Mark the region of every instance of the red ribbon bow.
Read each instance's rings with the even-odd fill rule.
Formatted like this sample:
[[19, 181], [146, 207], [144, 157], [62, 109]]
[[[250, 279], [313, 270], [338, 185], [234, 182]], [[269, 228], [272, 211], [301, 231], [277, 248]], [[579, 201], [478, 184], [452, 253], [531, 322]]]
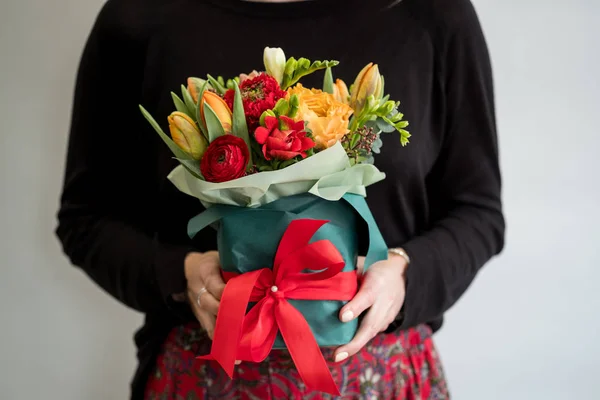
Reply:
[[[242, 274], [223, 273], [227, 283], [221, 299], [210, 355], [198, 358], [218, 361], [231, 379], [236, 360], [260, 362], [266, 358], [273, 346], [279, 330], [302, 379], [309, 388], [336, 395], [340, 394], [308, 323], [300, 312], [287, 301], [288, 299], [305, 300], [350, 300], [357, 293], [357, 272], [341, 272], [345, 264], [342, 256], [330, 241], [324, 240], [308, 243], [315, 232], [328, 221], [302, 219], [292, 221], [283, 235], [275, 257], [273, 270], [267, 268]], [[258, 303], [246, 314], [249, 302]], [[306, 269], [319, 272], [304, 273]]]

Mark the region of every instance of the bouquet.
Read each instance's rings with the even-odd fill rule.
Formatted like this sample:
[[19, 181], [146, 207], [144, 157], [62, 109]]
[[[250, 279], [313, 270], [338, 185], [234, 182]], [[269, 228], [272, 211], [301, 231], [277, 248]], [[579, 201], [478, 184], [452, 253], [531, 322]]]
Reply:
[[[170, 135], [166, 134], [148, 112], [140, 106], [143, 114], [171, 150], [180, 164], [168, 177], [180, 191], [199, 199], [206, 209], [188, 223], [188, 235], [193, 238], [200, 230], [210, 227], [217, 229], [219, 253], [226, 287], [222, 297], [210, 355], [202, 358], [216, 360], [232, 377], [235, 360], [259, 362], [265, 359], [272, 348], [287, 348], [307, 387], [334, 394], [339, 393], [319, 348], [347, 344], [357, 331], [357, 321], [343, 323], [338, 320], [339, 309], [356, 294], [357, 288], [358, 229], [366, 229], [370, 235], [365, 267], [387, 258], [387, 247], [365, 201], [366, 187], [386, 178], [372, 163], [382, 144], [381, 135], [397, 131], [402, 145], [407, 145], [410, 134], [405, 129], [408, 124], [398, 110], [399, 104], [384, 93], [384, 80], [376, 64], [370, 63], [362, 69], [350, 87], [338, 78], [334, 82], [332, 70], [338, 61], [310, 61], [305, 58], [287, 58], [281, 48], [264, 49], [264, 72], [254, 72], [230, 79], [208, 75], [206, 79], [191, 77], [181, 89], [181, 96], [171, 93], [176, 110], [168, 118]], [[323, 89], [305, 88], [299, 81], [304, 76], [324, 70]]]

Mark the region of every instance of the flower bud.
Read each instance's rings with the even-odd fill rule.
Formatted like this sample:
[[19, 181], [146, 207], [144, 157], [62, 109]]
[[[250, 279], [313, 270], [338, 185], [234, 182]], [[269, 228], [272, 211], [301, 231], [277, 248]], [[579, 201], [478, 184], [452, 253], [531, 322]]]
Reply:
[[207, 141], [201, 134], [195, 122], [190, 117], [183, 113], [179, 112], [173, 112], [168, 118], [169, 127], [172, 139], [181, 149], [192, 156], [195, 160], [199, 160], [205, 152], [208, 145]]
[[272, 48], [266, 47], [264, 50], [263, 59], [265, 67], [267, 74], [275, 78], [280, 85], [283, 80], [283, 76], [285, 68], [286, 63], [286, 59], [284, 51], [280, 48]]
[[350, 96], [347, 86], [343, 80], [339, 79], [337, 79], [333, 87], [333, 95], [336, 100], [337, 101], [345, 104], [349, 104]]
[[351, 107], [353, 108], [356, 114], [360, 114], [364, 107], [367, 99], [370, 95], [374, 96], [375, 100], [380, 100], [383, 94], [383, 80], [379, 72], [377, 64], [369, 63], [358, 75], [353, 85], [350, 102]]
[[265, 118], [268, 117], [276, 117], [276, 115], [274, 111], [272, 110], [267, 110], [263, 112], [259, 120], [259, 122], [261, 126], [266, 126], [265, 123]]
[[206, 123], [205, 114], [205, 105], [208, 105], [214, 112], [224, 130], [226, 134], [230, 134], [232, 131], [232, 112], [229, 107], [226, 103], [220, 96], [213, 92], [209, 91], [205, 91], [203, 95], [202, 102], [200, 106], [200, 112], [202, 120]]

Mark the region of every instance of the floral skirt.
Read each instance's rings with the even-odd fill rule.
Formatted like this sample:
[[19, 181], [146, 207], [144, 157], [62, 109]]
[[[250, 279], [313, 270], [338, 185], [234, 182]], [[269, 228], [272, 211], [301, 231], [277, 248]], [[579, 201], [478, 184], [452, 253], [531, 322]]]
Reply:
[[[189, 324], [173, 329], [164, 344], [158, 357], [156, 366], [150, 375], [144, 397], [149, 400], [160, 399], [237, 399], [242, 400], [331, 399], [335, 396], [309, 390], [303, 385], [287, 350], [273, 350], [265, 361], [257, 364], [246, 363], [236, 366], [234, 379], [230, 380], [223, 370], [213, 361], [196, 360], [196, 356], [209, 354], [211, 342], [197, 324]], [[375, 399], [379, 400], [394, 399], [450, 399], [439, 357], [432, 341], [430, 328], [424, 324], [415, 328], [389, 334], [380, 334], [356, 355], [340, 363], [332, 363], [333, 349], [323, 349], [323, 353], [328, 362], [332, 375], [343, 395], [337, 399]]]

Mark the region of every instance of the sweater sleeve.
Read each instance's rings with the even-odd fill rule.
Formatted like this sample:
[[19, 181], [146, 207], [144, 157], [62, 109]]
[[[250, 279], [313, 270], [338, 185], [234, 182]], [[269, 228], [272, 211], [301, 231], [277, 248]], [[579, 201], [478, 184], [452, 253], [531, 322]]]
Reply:
[[496, 131], [492, 74], [487, 46], [477, 16], [469, 1], [465, 17], [453, 34], [449, 34], [445, 48], [444, 75], [446, 114], [443, 146], [435, 165], [427, 178], [428, 192], [440, 197], [433, 200], [431, 214], [442, 216], [433, 222], [429, 230], [402, 245], [412, 260], [407, 270], [407, 291], [400, 328], [405, 328], [437, 319], [458, 300], [472, 282], [481, 267], [492, 257], [500, 252], [503, 246], [505, 229], [501, 200], [501, 182]]
[[[158, 186], [151, 165], [146, 165], [143, 157], [152, 154], [151, 141], [139, 137], [143, 121], [138, 110], [142, 90], [144, 53], [144, 44], [135, 28], [118, 23], [124, 17], [114, 1], [109, 1], [101, 11], [84, 49], [77, 78], [63, 189], [56, 233], [72, 263], [82, 268], [98, 285], [127, 306], [142, 312], [172, 312], [176, 306], [171, 307], [171, 294], [185, 292], [184, 260], [189, 248], [159, 242], [155, 238], [152, 218]], [[144, 165], [153, 173], [140, 173]]]

